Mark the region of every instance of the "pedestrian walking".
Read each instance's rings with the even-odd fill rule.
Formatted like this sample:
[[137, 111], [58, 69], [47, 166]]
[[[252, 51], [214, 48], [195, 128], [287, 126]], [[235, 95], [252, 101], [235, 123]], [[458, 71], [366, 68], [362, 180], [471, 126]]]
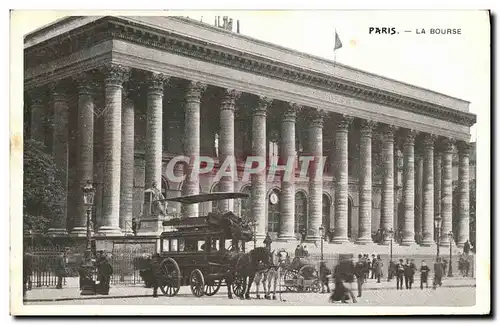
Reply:
[[110, 294], [109, 293], [110, 287], [110, 280], [111, 276], [113, 273], [113, 269], [109, 260], [105, 257], [100, 260], [100, 262], [98, 265], [99, 290], [101, 294], [106, 295]]
[[354, 295], [348, 286], [352, 283], [354, 276], [354, 266], [351, 258], [347, 259], [343, 259], [341, 258], [338, 265], [335, 267], [334, 272], [335, 287], [329, 299], [330, 302], [340, 301], [345, 304], [347, 300], [352, 299], [353, 303], [356, 303], [357, 301]]
[[55, 268], [55, 273], [57, 277], [57, 283], [56, 288], [58, 289], [62, 289], [63, 285], [63, 281], [64, 279], [67, 275], [67, 264], [68, 260], [66, 250], [64, 252], [60, 253], [56, 259]]
[[402, 259], [400, 259], [398, 264], [396, 266], [396, 270], [397, 286], [397, 290], [401, 289], [402, 291], [403, 287], [403, 278], [405, 270], [405, 266]]
[[29, 253], [25, 253], [23, 257], [23, 299], [26, 295], [27, 290], [28, 292], [29, 286], [30, 278], [32, 274], [32, 260], [33, 256]]
[[297, 245], [296, 249], [295, 250], [295, 257], [301, 257], [301, 245]]
[[365, 272], [365, 266], [363, 260], [363, 256], [359, 253], [357, 262], [355, 265], [355, 271], [354, 273], [356, 277], [357, 282], [358, 296], [356, 297], [361, 297], [362, 295], [362, 286], [365, 280], [364, 278]]
[[370, 267], [371, 274], [370, 278], [373, 279], [377, 276], [376, 275], [375, 267], [377, 263], [377, 261], [375, 257], [375, 254], [372, 254], [371, 258], [371, 262]]
[[442, 284], [442, 279], [444, 271], [443, 266], [443, 264], [440, 257], [437, 257], [434, 266], [434, 274], [433, 289], [436, 289], [437, 285], [441, 286]]
[[423, 261], [421, 262], [420, 273], [420, 288], [423, 289], [423, 284], [425, 283], [427, 289], [428, 287], [428, 277], [430, 270], [425, 261]]
[[407, 284], [406, 282], [407, 288], [408, 289], [412, 289], [412, 286], [414, 282], [414, 275], [416, 271], [416, 267], [414, 263], [414, 260], [411, 260], [409, 263], [407, 259], [407, 267], [405, 277], [406, 280], [407, 278]]
[[383, 277], [383, 262], [380, 256], [379, 254], [375, 260], [374, 258], [374, 268], [375, 278], [377, 279], [377, 283], [381, 283], [380, 282], [381, 277]]
[[326, 292], [329, 293], [330, 293], [329, 281], [329, 275], [331, 275], [331, 272], [329, 268], [327, 267], [325, 262], [323, 261], [321, 261], [320, 266], [320, 274], [321, 288], [321, 292], [323, 293], [326, 291], [324, 290], [325, 286], [327, 290]]

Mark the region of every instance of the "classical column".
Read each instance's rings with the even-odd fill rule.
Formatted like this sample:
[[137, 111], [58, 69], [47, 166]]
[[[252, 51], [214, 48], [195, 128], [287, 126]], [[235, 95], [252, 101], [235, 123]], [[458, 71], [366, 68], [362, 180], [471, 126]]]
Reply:
[[162, 141], [163, 137], [162, 133], [163, 115], [163, 95], [164, 83], [169, 78], [162, 74], [154, 73], [149, 73], [147, 81], [147, 111], [146, 134], [145, 157], [145, 187], [150, 188], [155, 181], [157, 188], [161, 190], [162, 156]]
[[442, 246], [447, 246], [450, 244], [450, 240], [448, 234], [452, 229], [452, 161], [454, 145], [454, 140], [447, 138], [445, 138], [443, 142], [442, 169], [441, 196], [441, 214], [442, 220], [441, 237], [440, 241]]
[[[288, 173], [284, 173], [281, 182], [281, 198], [280, 231], [279, 238], [283, 240], [295, 240], [295, 233], [294, 229], [295, 221], [295, 169]], [[284, 164], [287, 164], [289, 160], [294, 162], [292, 166], [295, 167], [296, 154], [295, 131], [296, 114], [301, 107], [294, 103], [288, 103], [285, 109], [281, 125], [281, 141], [282, 148], [281, 152]], [[289, 173], [290, 177], [286, 177]]]
[[[253, 221], [256, 223], [256, 233], [255, 235], [258, 240], [265, 238], [266, 220], [265, 210], [266, 206], [266, 168], [263, 168], [261, 171], [251, 174], [251, 181], [252, 185], [251, 192], [251, 213]], [[253, 108], [252, 117], [252, 156], [259, 158], [264, 165], [266, 161], [266, 112], [272, 101], [271, 99], [264, 97], [259, 97], [257, 105]]]
[[[234, 121], [235, 103], [241, 94], [241, 92], [236, 91], [233, 89], [226, 89], [220, 110], [220, 135], [219, 158], [221, 166], [226, 160], [235, 162], [234, 147], [234, 140], [235, 136], [234, 127]], [[219, 190], [222, 192], [234, 192], [234, 184], [235, 178], [225, 175], [221, 177], [219, 184]], [[234, 200], [223, 200], [219, 202], [219, 207], [220, 211], [234, 211]], [[226, 171], [233, 173], [234, 177], [238, 171], [232, 170], [232, 165], [231, 163]]]
[[415, 198], [415, 220], [414, 224], [415, 230], [415, 234], [422, 234], [422, 219], [423, 213], [422, 208], [422, 201], [423, 169], [423, 157], [419, 149], [419, 154], [415, 154], [415, 194], [414, 192]]
[[127, 92], [123, 90], [122, 124], [121, 137], [122, 141], [121, 156], [121, 167], [120, 190], [120, 217], [119, 221], [120, 229], [126, 233], [131, 232], [131, 224], [133, 216], [133, 207], [134, 163], [134, 136], [135, 132], [134, 123], [134, 102], [132, 96], [134, 95], [132, 91], [128, 90]]
[[[442, 172], [442, 154], [440, 146], [438, 144], [434, 153], [434, 216], [441, 216], [441, 194]], [[437, 241], [436, 239], [437, 233], [434, 233], [434, 240]]]
[[414, 215], [415, 203], [415, 183], [414, 154], [415, 130], [405, 130], [404, 134], [403, 151], [403, 158], [404, 162], [403, 171], [403, 201], [404, 209], [403, 234], [402, 245], [410, 245], [415, 243], [415, 233], [414, 229], [415, 223]]
[[[387, 231], [393, 228], [394, 210], [394, 133], [396, 129], [393, 125], [386, 125], [382, 127], [383, 140], [382, 147], [382, 156], [384, 169], [383, 178], [381, 210], [380, 228]], [[388, 243], [388, 241], [384, 241], [384, 243]], [[397, 231], [394, 228], [393, 231]]]
[[322, 133], [323, 129], [323, 123], [324, 111], [313, 109], [310, 113], [308, 131], [309, 153], [313, 159], [309, 165], [309, 180], [308, 185], [309, 189], [308, 206], [308, 223], [306, 239], [312, 241], [318, 240], [320, 238], [319, 229], [322, 223], [322, 205], [323, 183], [323, 137]]
[[76, 211], [77, 215], [74, 218], [74, 225], [72, 230], [72, 234], [80, 236], [86, 236], [87, 208], [84, 204], [82, 188], [89, 181], [94, 182], [94, 117], [95, 113], [94, 108], [94, 98], [96, 87], [92, 79], [85, 75], [79, 76], [77, 80], [78, 89], [78, 115], [77, 138], [77, 161], [76, 176], [77, 180], [76, 185]]
[[99, 229], [99, 233], [108, 235], [121, 234], [119, 224], [120, 202], [121, 145], [122, 99], [122, 85], [127, 76], [127, 71], [124, 67], [117, 65], [108, 65], [102, 70], [105, 74], [104, 87], [105, 85], [105, 107], [103, 113], [104, 120], [103, 149], [104, 162], [103, 179], [103, 205], [101, 225]]
[[46, 106], [45, 95], [40, 89], [36, 89], [28, 92], [31, 100], [30, 130], [30, 138], [39, 142], [44, 143], [45, 141], [45, 131], [44, 124], [47, 107]]
[[423, 208], [422, 215], [422, 246], [430, 246], [434, 244], [434, 145], [436, 138], [434, 135], [426, 134], [423, 140], [424, 155], [423, 160], [423, 200], [422, 204]]
[[459, 166], [459, 177], [458, 175], [459, 191], [460, 195], [459, 200], [459, 224], [457, 237], [457, 246], [463, 247], [464, 243], [469, 239], [469, 198], [470, 194], [469, 183], [470, 182], [469, 175], [469, 157], [470, 143], [461, 140], [458, 144]]
[[57, 204], [57, 210], [53, 214], [48, 231], [50, 235], [60, 235], [67, 234], [67, 215], [68, 165], [68, 96], [67, 91], [61, 84], [56, 85], [52, 85], [52, 96], [54, 113], [53, 118], [53, 155], [55, 164], [58, 168], [55, 177], [61, 184], [63, 189], [63, 195]]
[[372, 121], [362, 120], [360, 127], [360, 159], [359, 182], [359, 228], [357, 242], [359, 244], [372, 243], [371, 232], [372, 208], [372, 131], [376, 124]]
[[[182, 195], [195, 195], [199, 193], [199, 179], [198, 175], [199, 165], [195, 162], [199, 159], [200, 149], [200, 103], [202, 92], [206, 89], [205, 85], [199, 82], [191, 81], [188, 86], [186, 98], [185, 112], [184, 141], [184, 155], [189, 157], [190, 161], [186, 167], [186, 177], [182, 189]], [[182, 205], [182, 217], [198, 217], [198, 204]]]
[[348, 240], [348, 189], [348, 132], [349, 126], [353, 120], [352, 117], [343, 116], [338, 120], [337, 125], [335, 139], [336, 146], [335, 161], [336, 170], [335, 171], [336, 182], [335, 197], [335, 230], [332, 242], [337, 243], [347, 242]]

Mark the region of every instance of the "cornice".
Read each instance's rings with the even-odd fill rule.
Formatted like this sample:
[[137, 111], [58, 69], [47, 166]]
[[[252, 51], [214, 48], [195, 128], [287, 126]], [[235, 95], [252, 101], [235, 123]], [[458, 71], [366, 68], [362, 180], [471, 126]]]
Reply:
[[309, 70], [267, 58], [248, 53], [244, 53], [221, 45], [206, 42], [181, 35], [175, 34], [150, 26], [131, 25], [129, 21], [123, 20], [118, 17], [104, 17], [92, 23], [56, 37], [32, 47], [25, 49], [25, 66], [29, 67], [35, 65], [47, 63], [59, 57], [63, 57], [82, 49], [109, 39], [117, 39], [208, 62], [289, 82], [363, 100], [369, 102], [390, 106], [401, 110], [444, 120], [471, 127], [476, 121], [476, 116], [471, 113], [461, 111], [369, 86], [342, 79], [316, 71]]

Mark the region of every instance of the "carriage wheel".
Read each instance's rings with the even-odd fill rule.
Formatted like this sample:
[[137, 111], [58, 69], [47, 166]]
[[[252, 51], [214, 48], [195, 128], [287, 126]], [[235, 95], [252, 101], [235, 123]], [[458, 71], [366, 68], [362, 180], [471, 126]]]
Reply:
[[244, 294], [246, 289], [246, 278], [236, 275], [234, 278], [232, 285], [232, 289], [235, 295], [241, 298]]
[[194, 269], [191, 273], [189, 279], [191, 291], [196, 297], [200, 297], [204, 295], [204, 289], [205, 283], [204, 278], [202, 272], [198, 269]]
[[161, 269], [164, 274], [160, 286], [160, 288], [163, 294], [170, 297], [175, 296], [178, 292], [180, 288], [181, 280], [181, 273], [178, 265], [176, 261], [172, 258], [168, 258], [161, 262]]
[[298, 272], [294, 270], [287, 270], [284, 275], [284, 286], [287, 291], [297, 291], [298, 283]]
[[206, 296], [212, 296], [216, 294], [219, 290], [221, 286], [222, 282], [220, 279], [213, 279], [211, 280], [207, 280], [205, 283], [204, 291]]
[[315, 293], [316, 293], [320, 292], [321, 288], [321, 286], [319, 280], [315, 280], [312, 284], [311, 287], [311, 291]]

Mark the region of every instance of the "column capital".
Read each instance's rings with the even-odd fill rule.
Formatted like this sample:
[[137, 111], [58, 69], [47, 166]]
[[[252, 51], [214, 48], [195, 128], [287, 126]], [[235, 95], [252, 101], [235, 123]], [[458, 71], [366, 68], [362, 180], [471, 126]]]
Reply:
[[403, 145], [406, 146], [412, 146], [415, 144], [415, 140], [417, 133], [418, 132], [412, 129], [404, 129], [402, 133], [403, 141]]
[[427, 149], [434, 149], [434, 146], [437, 138], [436, 135], [427, 133], [423, 135], [423, 147]]
[[258, 99], [257, 104], [253, 109], [253, 115], [256, 116], [266, 116], [266, 114], [268, 107], [272, 104], [273, 100], [273, 99], [263, 96], [259, 96]]
[[379, 126], [382, 134], [385, 139], [393, 139], [394, 137], [395, 132], [398, 130], [398, 127], [394, 125], [382, 124]]
[[93, 71], [86, 71], [75, 75], [71, 77], [76, 84], [78, 94], [85, 95], [94, 95], [99, 86], [97, 80], [94, 69]]
[[324, 110], [318, 109], [310, 109], [308, 113], [309, 121], [309, 125], [312, 127], [316, 127], [321, 128], [323, 127], [324, 117], [326, 116], [326, 112]]
[[452, 153], [454, 149], [455, 140], [450, 138], [443, 138], [441, 142], [443, 153]]
[[140, 90], [138, 86], [133, 86], [129, 83], [128, 83], [123, 87], [122, 92], [122, 100], [125, 101], [133, 101], [134, 99], [138, 94]]
[[121, 65], [117, 64], [107, 64], [99, 68], [104, 75], [104, 82], [105, 86], [121, 86], [128, 78], [130, 73], [130, 69]]
[[67, 82], [61, 81], [57, 81], [49, 84], [48, 88], [49, 87], [52, 98], [55, 101], [67, 101], [68, 99], [69, 90], [69, 86]]
[[462, 156], [469, 156], [470, 152], [471, 147], [472, 149], [472, 145], [470, 142], [462, 141], [457, 141], [456, 143], [459, 155]]
[[371, 120], [362, 120], [360, 124], [360, 133], [362, 137], [371, 137], [374, 129], [377, 125], [378, 123]]
[[296, 120], [297, 113], [302, 109], [302, 106], [298, 104], [294, 103], [288, 103], [285, 105], [285, 109], [283, 113], [283, 120], [286, 121], [291, 122], [295, 122]]
[[206, 89], [207, 85], [203, 83], [195, 81], [190, 81], [187, 87], [187, 90], [186, 99], [188, 102], [191, 101], [199, 102], [203, 93]]
[[336, 121], [337, 129], [337, 130], [348, 131], [349, 126], [350, 126], [353, 121], [353, 117], [347, 115], [343, 115]]
[[224, 91], [224, 95], [221, 106], [221, 110], [229, 110], [234, 111], [235, 109], [235, 104], [237, 99], [241, 96], [242, 92], [238, 91], [234, 89], [225, 89]]
[[40, 88], [34, 88], [27, 91], [26, 92], [27, 94], [31, 100], [32, 104], [37, 105], [41, 105], [46, 103], [47, 97], [47, 92], [44, 90]]
[[147, 88], [148, 94], [154, 94], [163, 95], [163, 90], [166, 84], [169, 81], [170, 77], [164, 74], [152, 72], [147, 74], [146, 81]]

